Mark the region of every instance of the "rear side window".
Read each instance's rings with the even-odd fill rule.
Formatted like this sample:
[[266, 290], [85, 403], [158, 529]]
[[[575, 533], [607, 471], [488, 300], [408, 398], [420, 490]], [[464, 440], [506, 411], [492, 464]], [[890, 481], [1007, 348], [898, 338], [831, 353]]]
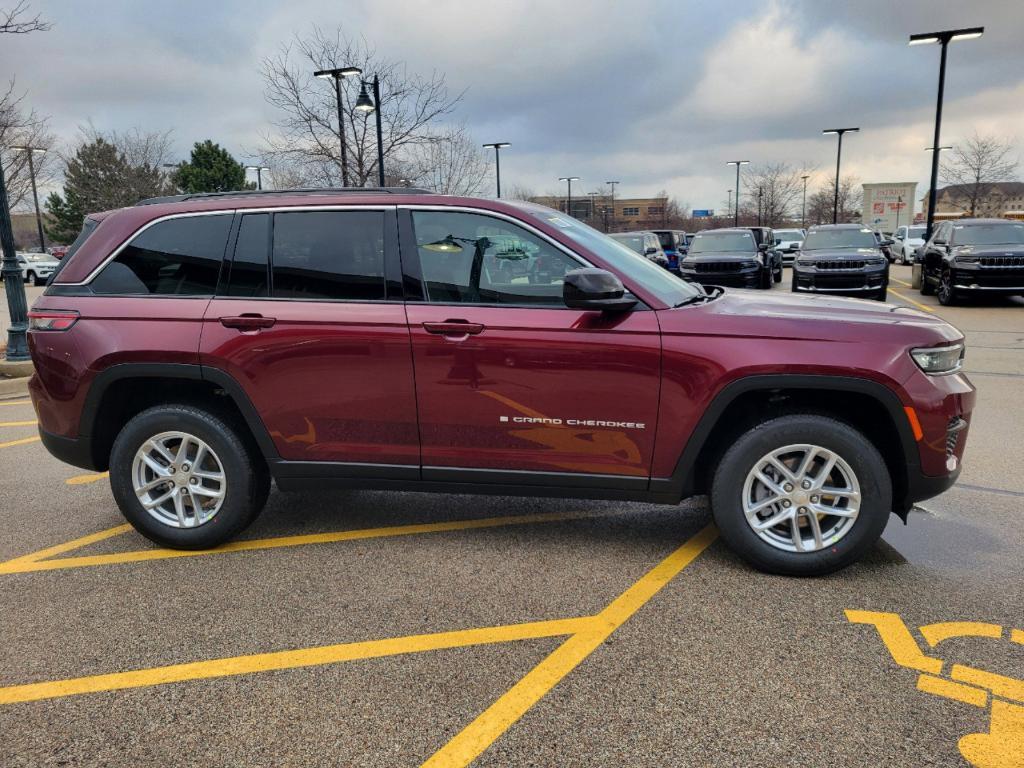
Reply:
[[49, 279], [48, 284], [54, 282], [60, 273], [71, 260], [72, 256], [78, 251], [99, 225], [100, 221], [89, 217], [85, 217], [82, 230], [73, 242], [68, 248], [56, 269]]
[[270, 214], [250, 214], [242, 217], [234, 251], [227, 291], [227, 295], [239, 297], [269, 297], [269, 271], [268, 254], [270, 243]]
[[194, 296], [208, 296], [214, 293], [232, 219], [230, 214], [191, 216], [160, 221], [144, 230], [131, 241], [112, 262], [105, 267], [92, 283], [94, 292], [105, 294], [136, 294]]
[[280, 213], [275, 214], [273, 224], [272, 295], [276, 298], [325, 299], [367, 301], [386, 299], [384, 271], [384, 211], [313, 211]]

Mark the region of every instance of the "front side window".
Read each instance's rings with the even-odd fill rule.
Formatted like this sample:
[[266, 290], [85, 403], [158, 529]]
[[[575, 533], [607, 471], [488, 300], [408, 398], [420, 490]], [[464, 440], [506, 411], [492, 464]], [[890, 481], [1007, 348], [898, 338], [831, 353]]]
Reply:
[[384, 211], [361, 211], [303, 211], [275, 213], [273, 223], [272, 276], [272, 295], [276, 298], [295, 298], [311, 300], [341, 300], [370, 301], [387, 299], [384, 275]]
[[456, 212], [414, 211], [412, 215], [424, 287], [428, 301], [436, 303], [454, 303], [563, 306], [562, 284], [565, 273], [584, 266], [550, 244], [517, 225], [486, 215]]
[[640, 235], [612, 235], [612, 240], [613, 239], [629, 248], [636, 253], [640, 254], [644, 254], [644, 237]]
[[211, 296], [215, 290], [232, 219], [231, 213], [214, 215], [180, 217], [157, 222], [140, 233], [100, 273], [90, 284], [94, 292], [104, 294]]

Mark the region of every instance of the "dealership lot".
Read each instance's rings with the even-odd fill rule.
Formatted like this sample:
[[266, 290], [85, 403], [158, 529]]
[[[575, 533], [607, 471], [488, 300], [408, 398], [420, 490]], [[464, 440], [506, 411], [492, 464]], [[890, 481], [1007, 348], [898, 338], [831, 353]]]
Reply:
[[0, 552], [0, 764], [17, 766], [126, 764], [223, 765], [506, 765], [1007, 765], [1024, 751], [1024, 577], [1019, 435], [1024, 431], [1024, 299], [995, 299], [946, 309], [909, 287], [909, 268], [894, 267], [889, 300], [937, 313], [968, 334], [967, 371], [980, 392], [961, 483], [913, 513], [907, 528], [895, 517], [869, 559], [830, 578], [801, 580], [765, 576], [749, 569], [717, 543], [703, 498], [676, 508], [623, 503], [363, 492], [272, 494], [266, 510], [240, 541], [209, 554], [159, 551], [123, 525], [104, 478], [59, 464], [36, 441], [33, 410], [24, 397], [0, 403], [0, 489], [4, 500]]

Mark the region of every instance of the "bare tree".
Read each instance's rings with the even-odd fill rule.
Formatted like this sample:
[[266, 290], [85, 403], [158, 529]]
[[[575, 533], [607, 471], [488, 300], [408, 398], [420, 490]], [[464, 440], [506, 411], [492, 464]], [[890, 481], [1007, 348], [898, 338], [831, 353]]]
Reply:
[[[314, 26], [310, 37], [297, 36], [275, 55], [264, 59], [262, 66], [266, 101], [281, 111], [281, 118], [274, 122], [278, 133], [265, 136], [267, 155], [303, 166], [310, 177], [322, 184], [338, 185], [341, 181], [340, 138], [334, 82], [314, 79], [313, 71], [343, 67], [359, 67], [367, 78], [378, 77], [380, 81], [383, 148], [386, 161], [394, 161], [405, 150], [430, 138], [429, 125], [452, 111], [463, 95], [450, 95], [443, 75], [434, 72], [427, 77], [409, 73], [401, 62], [380, 57], [364, 40], [350, 40], [340, 28], [331, 35]], [[351, 184], [364, 185], [377, 174], [375, 115], [355, 109], [359, 85], [358, 80], [342, 85], [342, 110]]]
[[747, 218], [756, 220], [759, 212], [761, 224], [765, 226], [776, 226], [787, 220], [800, 200], [803, 187], [802, 176], [810, 171], [805, 167], [795, 168], [784, 162], [772, 164], [754, 165], [746, 167], [743, 174], [743, 184], [745, 203], [741, 202], [740, 210], [747, 209]]
[[942, 182], [959, 187], [958, 194], [950, 196], [950, 202], [966, 211], [970, 216], [974, 216], [980, 202], [995, 196], [996, 184], [1015, 179], [1018, 160], [1011, 156], [1012, 142], [993, 136], [981, 136], [975, 132], [972, 137], [958, 144], [941, 164]]
[[521, 184], [514, 184], [507, 188], [503, 194], [503, 198], [512, 200], [529, 201], [538, 196], [534, 190]]
[[11, 10], [0, 9], [0, 34], [6, 33], [11, 34], [25, 34], [38, 31], [46, 31], [51, 28], [51, 24], [43, 20], [39, 14], [29, 17], [29, 0], [19, 0]]
[[172, 161], [172, 130], [158, 131], [143, 131], [137, 127], [121, 131], [114, 130], [102, 131], [90, 122], [79, 127], [80, 143], [89, 143], [101, 139], [114, 146], [130, 166], [148, 166], [152, 168], [161, 168]]
[[489, 174], [491, 164], [480, 144], [468, 132], [464, 125], [448, 126], [440, 132], [427, 137], [422, 141], [409, 145], [402, 154], [402, 165], [405, 169], [398, 168], [403, 175], [398, 178], [400, 183], [404, 178], [408, 183], [428, 188], [443, 194], [469, 196], [478, 194]]
[[[841, 177], [839, 187], [838, 223], [849, 223], [859, 219], [861, 215], [862, 193], [860, 181], [857, 177], [850, 175]], [[832, 223], [835, 200], [835, 178], [829, 178], [825, 185], [809, 195], [807, 202], [807, 222], [813, 224]]]
[[47, 153], [36, 153], [33, 158], [37, 187], [44, 187], [54, 180], [59, 159], [54, 151], [55, 139], [48, 129], [48, 119], [23, 105], [24, 95], [17, 94], [13, 80], [0, 98], [0, 147], [7, 151], [0, 153], [10, 206], [14, 211], [31, 202], [31, 183], [27, 152], [11, 149], [11, 147], [28, 146], [45, 149]]

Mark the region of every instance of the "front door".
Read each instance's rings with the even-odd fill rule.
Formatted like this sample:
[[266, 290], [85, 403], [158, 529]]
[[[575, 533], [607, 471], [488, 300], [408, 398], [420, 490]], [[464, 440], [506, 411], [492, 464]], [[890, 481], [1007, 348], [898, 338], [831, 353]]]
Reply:
[[228, 248], [234, 253], [219, 293], [206, 310], [200, 350], [202, 364], [226, 370], [243, 388], [264, 422], [282, 459], [400, 466], [418, 475], [419, 452], [409, 335], [397, 280], [388, 280], [387, 273], [391, 261], [397, 273], [397, 233], [394, 210], [322, 210], [245, 213]]
[[656, 314], [646, 309], [615, 315], [569, 309], [562, 302], [562, 277], [567, 271], [586, 265], [539, 234], [504, 218], [476, 213], [416, 209], [399, 212], [408, 218], [403, 223], [403, 261], [408, 285], [422, 286], [423, 301], [407, 303], [415, 370], [424, 478], [522, 483], [545, 482], [617, 487], [622, 478], [634, 478], [633, 488], [643, 486], [650, 473], [659, 393], [660, 341]]

